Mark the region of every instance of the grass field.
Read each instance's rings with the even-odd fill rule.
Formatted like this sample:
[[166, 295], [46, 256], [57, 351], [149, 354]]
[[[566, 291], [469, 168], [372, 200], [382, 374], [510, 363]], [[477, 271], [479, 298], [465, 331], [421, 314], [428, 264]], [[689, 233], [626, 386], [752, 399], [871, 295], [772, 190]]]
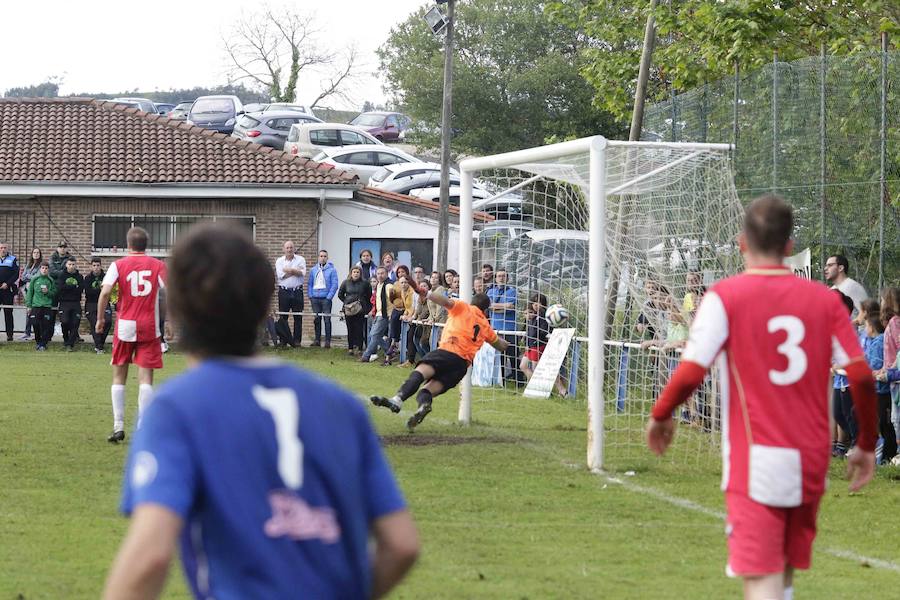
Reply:
[[[472, 427], [456, 425], [457, 394], [438, 398], [433, 412], [414, 436], [405, 433], [406, 410], [400, 415], [370, 410], [420, 529], [424, 553], [410, 576], [393, 594], [394, 598], [716, 598], [739, 596], [740, 583], [724, 578], [725, 544], [722, 521], [714, 513], [723, 511], [716, 460], [691, 461], [687, 467], [642, 455], [629, 463], [635, 475], [616, 474], [624, 485], [585, 470], [585, 407], [572, 401], [540, 401], [509, 397], [474, 400]], [[3, 388], [0, 398], [0, 600], [96, 598], [127, 524], [116, 512], [126, 445], [111, 446], [104, 440], [111, 426], [108, 355], [98, 356], [86, 350], [67, 355], [55, 348], [37, 355], [31, 345], [0, 346]], [[833, 467], [831, 487], [823, 504], [813, 570], [798, 576], [796, 598], [890, 598], [900, 579], [900, 557], [896, 521], [900, 497], [897, 468], [880, 469], [876, 481], [861, 494], [848, 495], [839, 465]], [[341, 351], [302, 350], [278, 355], [334, 379], [360, 394], [394, 391], [407, 370], [352, 363]], [[186, 588], [176, 568], [170, 577], [165, 598], [187, 598]], [[184, 370], [184, 357], [170, 352], [159, 380]], [[128, 426], [136, 409], [136, 384], [128, 388]], [[675, 497], [691, 501], [694, 510], [667, 501]], [[875, 559], [870, 565], [858, 557]]]

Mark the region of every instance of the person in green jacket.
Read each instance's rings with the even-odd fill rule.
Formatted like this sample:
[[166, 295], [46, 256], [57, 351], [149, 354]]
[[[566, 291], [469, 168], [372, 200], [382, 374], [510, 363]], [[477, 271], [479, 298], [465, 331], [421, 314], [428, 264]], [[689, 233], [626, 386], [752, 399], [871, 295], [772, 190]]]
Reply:
[[30, 281], [25, 298], [25, 303], [30, 312], [33, 325], [37, 351], [44, 351], [53, 334], [53, 328], [52, 307], [54, 306], [57, 289], [56, 284], [49, 274], [49, 263], [45, 261], [40, 264], [39, 274]]

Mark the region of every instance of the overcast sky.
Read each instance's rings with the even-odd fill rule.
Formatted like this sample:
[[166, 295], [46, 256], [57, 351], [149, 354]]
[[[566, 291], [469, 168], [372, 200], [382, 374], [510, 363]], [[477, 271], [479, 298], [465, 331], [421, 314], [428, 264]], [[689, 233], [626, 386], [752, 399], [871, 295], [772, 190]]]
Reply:
[[[170, 2], [133, 2], [125, 0], [11, 0], [3, 3], [4, 32], [0, 37], [0, 56], [4, 57], [0, 75], [0, 93], [12, 87], [38, 84], [53, 76], [63, 77], [60, 95], [82, 92], [111, 92], [137, 89], [147, 91], [226, 84], [229, 70], [220, 36], [241, 13], [263, 4], [245, 0], [189, 0]], [[337, 50], [355, 42], [365, 66], [364, 75], [355, 85], [354, 96], [360, 105], [334, 108], [359, 108], [364, 99], [379, 103], [385, 100], [375, 51], [387, 38], [391, 28], [430, 0], [273, 0], [268, 4], [276, 8], [284, 5], [315, 13], [323, 47]], [[300, 80], [298, 102], [311, 102], [319, 92], [319, 76]]]

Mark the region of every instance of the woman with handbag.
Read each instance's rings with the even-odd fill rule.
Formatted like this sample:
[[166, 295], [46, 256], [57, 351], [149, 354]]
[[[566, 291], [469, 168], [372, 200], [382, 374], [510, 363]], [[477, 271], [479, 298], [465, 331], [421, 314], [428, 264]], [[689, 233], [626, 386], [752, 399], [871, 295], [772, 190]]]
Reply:
[[363, 351], [366, 345], [365, 332], [365, 319], [371, 308], [370, 302], [372, 291], [368, 280], [362, 277], [362, 269], [358, 266], [353, 266], [350, 271], [348, 278], [342, 282], [337, 295], [343, 304], [342, 310], [347, 327], [348, 335], [348, 355], [358, 355]]

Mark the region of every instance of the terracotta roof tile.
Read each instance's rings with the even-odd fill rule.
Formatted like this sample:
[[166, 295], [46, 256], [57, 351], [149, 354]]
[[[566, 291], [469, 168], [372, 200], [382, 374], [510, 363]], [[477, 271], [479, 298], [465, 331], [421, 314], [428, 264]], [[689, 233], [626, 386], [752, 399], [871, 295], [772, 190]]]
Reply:
[[359, 185], [355, 175], [278, 151], [162, 116], [149, 114], [113, 103], [87, 99], [18, 99], [0, 99], [0, 182], [21, 181], [118, 182], [163, 183], [167, 182], [268, 184], [272, 183], [346, 185]]
[[[415, 197], [370, 187], [366, 187], [358, 192], [359, 196], [364, 200], [367, 196], [376, 197], [387, 201], [409, 205], [427, 209], [438, 213], [440, 208], [438, 203], [430, 200], [425, 200]], [[493, 221], [495, 218], [484, 212], [478, 211], [474, 211], [473, 216], [476, 221], [486, 222]], [[449, 209], [450, 214], [457, 216], [459, 215], [459, 208], [451, 205]]]

